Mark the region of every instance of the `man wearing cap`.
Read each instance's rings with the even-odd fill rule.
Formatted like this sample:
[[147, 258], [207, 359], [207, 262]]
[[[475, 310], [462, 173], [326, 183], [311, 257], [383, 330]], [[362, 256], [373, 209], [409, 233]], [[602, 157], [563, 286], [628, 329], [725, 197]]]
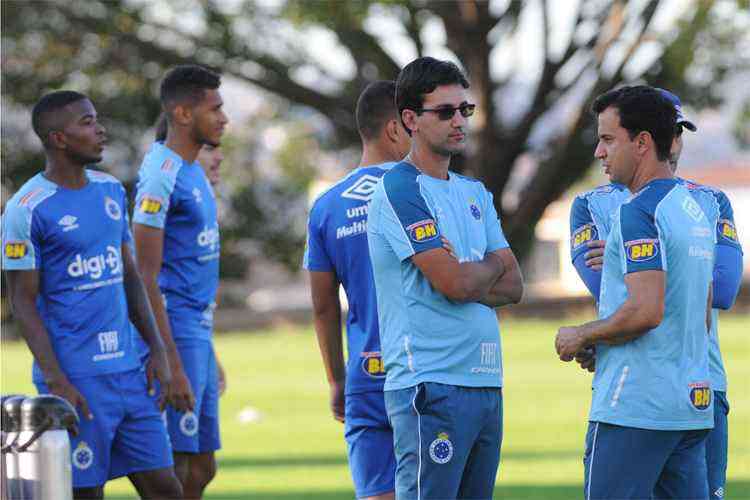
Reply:
[[[716, 230], [715, 236], [716, 242], [713, 278], [713, 303], [709, 353], [710, 383], [714, 396], [714, 429], [710, 432], [706, 441], [706, 455], [710, 498], [723, 498], [727, 464], [727, 445], [728, 441], [727, 420], [729, 405], [726, 397], [727, 383], [718, 340], [718, 310], [731, 308], [738, 292], [742, 274], [742, 252], [735, 227], [732, 208], [727, 196], [720, 190], [676, 177], [688, 189]], [[626, 187], [614, 182], [578, 195], [572, 205], [570, 219], [571, 243], [571, 258], [578, 274], [598, 303], [605, 242], [611, 228], [611, 215], [631, 194]], [[659, 89], [662, 95], [675, 106], [677, 114], [677, 127], [670, 154], [669, 164], [674, 174], [683, 148], [682, 132], [686, 129], [695, 132], [698, 128], [684, 115], [679, 97], [665, 89]], [[577, 358], [582, 367], [594, 371], [595, 362], [593, 349], [579, 354]]]

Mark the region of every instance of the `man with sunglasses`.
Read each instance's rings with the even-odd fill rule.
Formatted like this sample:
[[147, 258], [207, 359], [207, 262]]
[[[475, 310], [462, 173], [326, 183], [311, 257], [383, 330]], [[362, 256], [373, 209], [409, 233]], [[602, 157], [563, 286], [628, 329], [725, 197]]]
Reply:
[[520, 301], [523, 291], [520, 269], [502, 231], [492, 197], [481, 182], [448, 171], [451, 156], [465, 150], [467, 119], [473, 114], [474, 105], [469, 102], [468, 81], [455, 64], [427, 57], [414, 60], [399, 73], [396, 86], [396, 102], [401, 121], [413, 139], [409, 155], [385, 174], [373, 194], [368, 216], [368, 240], [377, 296], [382, 351], [386, 370], [385, 394], [386, 410], [394, 431], [394, 449], [397, 461], [396, 498], [491, 498], [498, 468], [502, 433], [502, 367], [496, 307]]
[[[742, 274], [742, 253], [734, 223], [733, 209], [726, 194], [716, 188], [705, 186], [677, 177], [688, 190], [716, 229], [716, 242], [713, 278], [713, 304], [709, 351], [710, 384], [714, 395], [714, 427], [706, 439], [706, 454], [709, 492], [712, 498], [723, 498], [727, 464], [728, 425], [727, 420], [729, 406], [726, 396], [727, 382], [718, 340], [718, 311], [730, 309], [738, 293]], [[605, 242], [611, 228], [611, 216], [618, 207], [630, 197], [629, 189], [619, 184], [611, 183], [579, 195], [572, 205], [570, 218], [571, 238], [571, 257], [578, 273], [595, 299], [599, 301], [599, 295]], [[683, 115], [680, 98], [665, 89], [658, 89], [664, 98], [673, 104], [677, 113], [677, 128], [670, 152], [669, 164], [673, 174], [676, 170], [683, 146], [682, 134], [685, 129], [695, 132], [698, 128]], [[584, 368], [594, 371], [595, 353], [590, 350], [579, 354], [577, 359]]]

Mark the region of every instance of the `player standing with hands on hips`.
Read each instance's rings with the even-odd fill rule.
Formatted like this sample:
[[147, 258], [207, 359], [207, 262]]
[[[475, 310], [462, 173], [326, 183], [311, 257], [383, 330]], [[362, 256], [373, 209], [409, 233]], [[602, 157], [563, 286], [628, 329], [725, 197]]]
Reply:
[[368, 214], [368, 241], [376, 286], [381, 342], [386, 371], [385, 394], [386, 409], [393, 428], [396, 460], [396, 497], [400, 499], [492, 498], [499, 463], [502, 431], [502, 363], [496, 307], [520, 301], [524, 289], [518, 264], [503, 235], [492, 197], [481, 182], [449, 171], [450, 157], [465, 150], [468, 120], [476, 106], [469, 102], [467, 79], [455, 64], [426, 57], [411, 62], [400, 72], [396, 84], [396, 101], [400, 117], [413, 142], [408, 157], [390, 169], [375, 188]]
[[714, 231], [701, 208], [681, 182], [674, 178], [668, 161], [677, 123], [675, 106], [656, 89], [644, 86], [615, 89], [596, 98], [593, 107], [598, 119], [598, 143], [595, 153], [613, 183], [624, 185], [634, 195], [616, 209], [606, 245], [599, 303], [599, 320], [578, 326], [560, 328], [555, 344], [561, 360], [570, 361], [585, 348], [596, 346], [596, 368], [584, 459], [586, 499], [680, 498], [708, 498], [704, 441], [713, 423], [713, 407], [709, 376], [709, 335], [711, 316]]

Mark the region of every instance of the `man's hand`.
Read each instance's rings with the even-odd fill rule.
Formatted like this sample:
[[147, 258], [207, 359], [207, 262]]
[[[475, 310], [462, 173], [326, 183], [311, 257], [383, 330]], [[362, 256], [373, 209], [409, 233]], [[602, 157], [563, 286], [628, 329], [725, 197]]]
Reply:
[[583, 350], [585, 346], [585, 339], [583, 334], [583, 330], [579, 327], [561, 327], [558, 332], [555, 342], [556, 350], [561, 360], [567, 362], [572, 361], [577, 353]]
[[592, 373], [595, 371], [595, 363], [596, 357], [595, 346], [589, 346], [578, 352], [575, 356], [575, 361], [579, 364], [581, 368], [588, 371]]
[[92, 420], [94, 418], [89, 408], [85, 397], [70, 383], [66, 377], [62, 376], [53, 380], [48, 380], [46, 383], [51, 394], [59, 396], [67, 400], [75, 408], [80, 407], [81, 412], [87, 420]]
[[172, 381], [167, 398], [169, 403], [179, 412], [193, 411], [195, 403], [195, 399], [191, 387], [190, 382], [185, 373], [182, 367], [175, 367], [173, 373]]
[[344, 379], [339, 381], [330, 382], [330, 405], [334, 420], [344, 423], [345, 419], [345, 383]]
[[167, 398], [170, 393], [172, 381], [172, 376], [165, 350], [152, 350], [149, 357], [146, 368], [148, 394], [152, 397], [155, 393], [154, 384], [154, 379], [158, 380], [160, 384], [159, 407], [162, 412], [167, 402]]
[[585, 265], [597, 271], [601, 271], [603, 266], [603, 258], [606, 241], [604, 240], [594, 240], [587, 243], [589, 250], [585, 254]]

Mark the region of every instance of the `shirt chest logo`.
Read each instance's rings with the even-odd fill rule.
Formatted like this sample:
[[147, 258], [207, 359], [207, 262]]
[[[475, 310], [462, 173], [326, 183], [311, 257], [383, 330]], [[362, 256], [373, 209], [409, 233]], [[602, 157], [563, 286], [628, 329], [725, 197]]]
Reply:
[[122, 213], [119, 205], [116, 201], [109, 197], [105, 197], [105, 210], [107, 214], [111, 219], [116, 220], [120, 220], [122, 217]]
[[477, 205], [475, 200], [471, 199], [473, 200], [470, 200], [470, 211], [474, 219], [479, 220], [481, 220], [481, 212]]
[[58, 225], [62, 227], [62, 232], [67, 232], [75, 229], [79, 227], [79, 225], [77, 222], [77, 217], [70, 215], [66, 215], [58, 221]]
[[363, 175], [351, 186], [344, 191], [340, 196], [344, 198], [365, 201], [369, 201], [380, 179], [377, 177], [370, 175]]
[[195, 199], [196, 203], [200, 203], [199, 204], [203, 202], [202, 193], [199, 188], [195, 187], [192, 191], [192, 194]]

